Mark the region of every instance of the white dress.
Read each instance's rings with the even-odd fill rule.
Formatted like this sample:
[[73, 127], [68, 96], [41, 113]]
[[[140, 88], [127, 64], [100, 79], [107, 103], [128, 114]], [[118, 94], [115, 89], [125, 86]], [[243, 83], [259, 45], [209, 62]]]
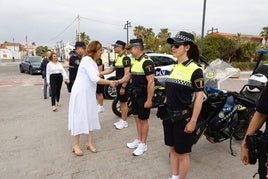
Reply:
[[83, 57], [79, 66], [76, 78], [74, 84], [72, 88], [69, 104], [68, 127], [69, 130], [71, 130], [71, 135], [87, 134], [91, 131], [101, 128], [99, 118], [97, 107], [96, 93], [97, 81], [100, 81], [99, 73], [96, 62], [89, 56]]

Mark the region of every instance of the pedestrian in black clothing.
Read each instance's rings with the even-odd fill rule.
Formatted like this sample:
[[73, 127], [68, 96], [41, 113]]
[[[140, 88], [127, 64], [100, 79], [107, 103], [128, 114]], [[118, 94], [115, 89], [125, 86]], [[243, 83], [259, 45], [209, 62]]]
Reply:
[[[49, 58], [51, 54], [51, 53], [49, 50], [46, 54], [46, 55], [42, 61], [40, 66], [43, 80], [44, 80], [43, 87], [43, 93], [44, 99], [47, 99], [47, 92], [48, 84], [46, 80], [46, 69], [47, 65], [49, 62]], [[51, 94], [49, 89], [49, 94], [51, 97], [50, 93]]]
[[72, 87], [76, 77], [79, 65], [84, 54], [84, 53], [86, 46], [84, 42], [76, 42], [75, 46], [75, 50], [70, 52], [70, 54], [72, 54], [69, 60], [69, 79], [70, 81], [68, 85], [67, 85], [69, 93], [70, 92], [71, 92]]

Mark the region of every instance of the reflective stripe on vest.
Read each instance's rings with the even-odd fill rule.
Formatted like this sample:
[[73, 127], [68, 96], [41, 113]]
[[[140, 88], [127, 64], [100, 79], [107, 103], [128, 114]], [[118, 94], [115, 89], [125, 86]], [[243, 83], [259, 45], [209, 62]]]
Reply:
[[182, 64], [181, 63], [179, 64], [174, 65], [174, 66], [170, 74], [167, 78], [167, 81], [190, 87], [192, 87], [192, 84], [191, 79], [192, 75], [195, 70], [200, 68], [196, 63], [192, 62], [189, 65], [185, 66]]
[[124, 67], [123, 62], [123, 58], [126, 56], [124, 55], [120, 55], [122, 56], [117, 56], [115, 66], [115, 68], [123, 68]]
[[140, 61], [135, 59], [133, 62], [131, 69], [131, 74], [136, 75], [145, 75], [144, 69], [143, 68], [143, 64], [145, 60], [151, 60], [150, 58], [146, 57], [142, 57], [142, 59]]

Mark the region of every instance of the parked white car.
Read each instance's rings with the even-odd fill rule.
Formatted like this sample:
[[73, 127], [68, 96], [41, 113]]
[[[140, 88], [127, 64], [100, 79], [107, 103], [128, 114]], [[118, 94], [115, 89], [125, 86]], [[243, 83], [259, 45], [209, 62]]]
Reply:
[[[174, 64], [176, 63], [177, 59], [171, 55], [170, 54], [152, 53], [147, 53], [146, 55], [150, 57], [153, 61], [155, 65], [155, 75], [158, 79], [163, 77], [169, 75], [170, 72]], [[107, 99], [112, 99], [116, 97], [116, 88], [112, 88], [111, 86], [107, 85], [105, 85], [104, 88], [104, 97]], [[115, 78], [115, 72], [112, 73], [108, 75], [105, 75], [105, 79], [114, 80]]]

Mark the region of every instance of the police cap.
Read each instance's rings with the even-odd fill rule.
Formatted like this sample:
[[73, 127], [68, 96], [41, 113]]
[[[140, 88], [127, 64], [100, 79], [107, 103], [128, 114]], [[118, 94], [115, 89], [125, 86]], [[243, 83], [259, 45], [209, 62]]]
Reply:
[[132, 48], [134, 46], [143, 46], [143, 40], [141, 39], [131, 39], [130, 42], [129, 46], [126, 48], [128, 50]]
[[178, 43], [188, 42], [186, 41], [194, 43], [194, 36], [190, 33], [182, 31], [181, 31], [179, 32], [174, 36], [176, 37], [171, 37], [167, 39], [167, 43], [172, 44], [173, 44], [175, 43], [173, 42]]
[[118, 40], [113, 44], [112, 45], [112, 46], [116, 46], [120, 47], [125, 48], [126, 44], [126, 43], [120, 40]]

